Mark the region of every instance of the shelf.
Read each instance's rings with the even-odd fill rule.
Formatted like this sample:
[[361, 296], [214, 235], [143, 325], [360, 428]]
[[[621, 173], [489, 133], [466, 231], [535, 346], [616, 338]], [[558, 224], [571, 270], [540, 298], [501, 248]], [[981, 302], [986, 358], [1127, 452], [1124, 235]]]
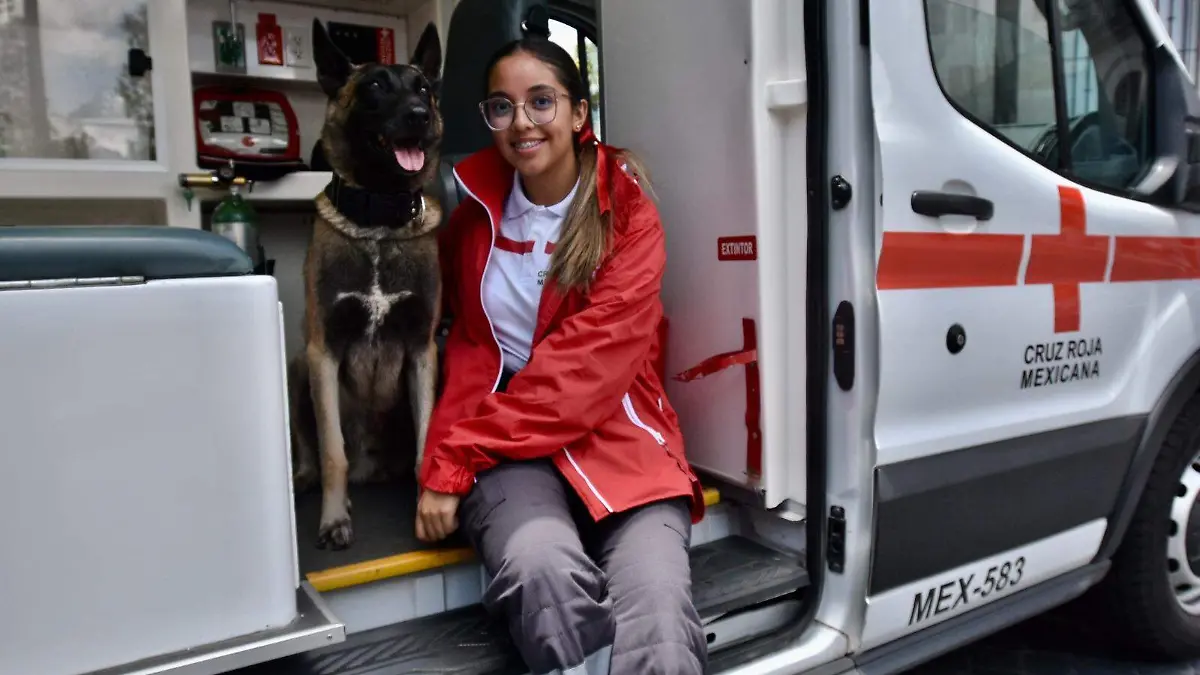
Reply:
[[280, 89], [285, 92], [293, 91], [302, 92], [310, 92], [324, 96], [319, 84], [315, 79], [299, 78], [295, 73], [281, 72], [279, 77], [256, 74], [227, 73], [197, 70], [191, 72], [193, 86], [226, 85]]
[[[271, 14], [285, 33], [296, 31], [305, 41], [304, 50], [311, 50], [311, 32], [314, 18], [325, 24], [336, 21], [389, 30], [394, 57], [403, 62], [409, 52], [407, 15], [408, 10], [425, 5], [417, 0], [358, 0], [352, 3], [333, 0], [305, 2], [258, 0], [236, 0], [237, 20], [245, 32], [245, 69], [248, 76], [264, 82], [286, 86], [288, 82], [316, 84], [316, 69], [311, 57], [302, 65], [269, 65], [259, 63], [257, 48], [257, 25], [262, 14]], [[227, 22], [230, 17], [230, 0], [186, 0], [188, 68], [195, 74], [204, 73], [206, 77], [217, 77], [227, 82], [239, 75], [217, 74], [214, 60], [213, 21]], [[345, 11], [350, 7], [361, 8], [372, 6], [376, 11]]]
[[[277, 180], [254, 182], [252, 191], [242, 193], [248, 201], [268, 203], [311, 203], [332, 178], [332, 174], [328, 172], [301, 171], [287, 175]], [[202, 201], [218, 201], [226, 194], [225, 190], [201, 188], [196, 191], [197, 198]]]

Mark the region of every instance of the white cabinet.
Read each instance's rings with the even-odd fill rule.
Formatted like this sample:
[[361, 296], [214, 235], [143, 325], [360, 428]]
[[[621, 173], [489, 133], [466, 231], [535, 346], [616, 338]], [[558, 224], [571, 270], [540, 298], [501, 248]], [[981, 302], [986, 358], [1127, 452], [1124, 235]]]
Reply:
[[[214, 65], [213, 22], [229, 19], [230, 0], [0, 0], [0, 226], [14, 224], [154, 223], [188, 227], [202, 227], [202, 203], [221, 198], [222, 191], [201, 191], [189, 206], [178, 183], [179, 174], [199, 171], [193, 117], [193, 85], [255, 86], [284, 93], [297, 116], [303, 160], [307, 162], [320, 127], [326, 102], [311, 64], [267, 66], [258, 63], [255, 36], [260, 17], [270, 13], [288, 32], [310, 32], [313, 18], [374, 26], [387, 34], [397, 60], [406, 60], [413, 31], [408, 20], [449, 22], [437, 0], [236, 0], [237, 21], [246, 31], [245, 75], [221, 73]], [[328, 181], [329, 173], [299, 172], [275, 181], [255, 183], [251, 201], [285, 203], [291, 211], [311, 210], [311, 199]], [[137, 58], [132, 49], [151, 58], [150, 69], [138, 74]]]

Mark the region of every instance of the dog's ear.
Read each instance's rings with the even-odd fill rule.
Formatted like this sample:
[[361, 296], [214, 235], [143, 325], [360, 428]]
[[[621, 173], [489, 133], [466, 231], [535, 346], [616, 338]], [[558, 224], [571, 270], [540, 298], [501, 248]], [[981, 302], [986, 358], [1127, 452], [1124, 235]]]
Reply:
[[435, 24], [430, 22], [420, 36], [410, 64], [420, 69], [431, 82], [436, 84], [440, 77], [442, 58], [442, 48], [440, 40]]
[[317, 71], [317, 78], [320, 85], [328, 97], [334, 98], [350, 77], [353, 67], [350, 61], [338, 47], [334, 44], [319, 19], [314, 18], [312, 30], [313, 55]]

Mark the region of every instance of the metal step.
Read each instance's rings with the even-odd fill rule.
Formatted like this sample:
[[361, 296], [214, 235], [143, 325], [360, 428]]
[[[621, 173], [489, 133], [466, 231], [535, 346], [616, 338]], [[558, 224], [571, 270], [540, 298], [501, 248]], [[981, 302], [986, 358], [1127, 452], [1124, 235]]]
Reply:
[[345, 639], [344, 626], [329, 610], [316, 591], [305, 581], [297, 591], [297, 618], [286, 626], [158, 657], [92, 672], [87, 675], [204, 675], [222, 673], [340, 643]]
[[[301, 574], [321, 593], [343, 589], [448, 566], [475, 559], [460, 529], [444, 541], [433, 544], [418, 541], [415, 536], [416, 485], [412, 479], [380, 483], [350, 485], [349, 493], [353, 505], [352, 516], [356, 539], [354, 545], [345, 550], [319, 549], [315, 545], [321, 505], [320, 488], [296, 494], [297, 547]], [[705, 505], [710, 509], [720, 503], [720, 493], [712, 487], [704, 490]], [[693, 527], [693, 542], [698, 535]]]
[[[400, 623], [352, 635], [343, 643], [239, 671], [236, 675], [396, 675], [426, 673], [445, 675], [519, 675], [527, 671], [514, 650], [506, 628], [492, 621], [478, 605]], [[809, 577], [800, 560], [737, 535], [692, 548], [691, 555], [694, 601], [702, 617], [709, 617], [750, 607], [808, 585]]]
[[[318, 486], [295, 495], [297, 549], [301, 574], [305, 575], [397, 555], [415, 552], [466, 548], [468, 544], [460, 532], [434, 545], [416, 539], [414, 526], [416, 514], [417, 488], [412, 479], [391, 482], [350, 485], [348, 490], [352, 505], [351, 511], [355, 540], [351, 547], [341, 550], [316, 548], [321, 506], [321, 490]], [[319, 583], [314, 583], [318, 590], [325, 591]]]

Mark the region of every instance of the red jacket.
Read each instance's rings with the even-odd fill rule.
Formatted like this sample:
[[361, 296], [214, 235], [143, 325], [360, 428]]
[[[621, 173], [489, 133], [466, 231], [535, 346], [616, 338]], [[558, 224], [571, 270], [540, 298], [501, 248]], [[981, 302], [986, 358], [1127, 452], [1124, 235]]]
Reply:
[[469, 196], [456, 208], [441, 236], [440, 246], [445, 296], [454, 319], [445, 348], [443, 371], [444, 390], [433, 412], [420, 478], [421, 486], [436, 492], [466, 494], [473, 486], [475, 475], [503, 461], [550, 457], [596, 519], [667, 497], [689, 496], [694, 523], [704, 515], [700, 483], [687, 463], [676, 414], [668, 402], [655, 363], [661, 351], [659, 328], [663, 313], [659, 292], [665, 263], [664, 231], [655, 205], [628, 174], [615, 165], [613, 150], [601, 144], [598, 148], [597, 187], [602, 212], [612, 212], [612, 244], [586, 295], [575, 290], [562, 294], [551, 281], [544, 285], [530, 360], [501, 394], [495, 391], [503, 369], [500, 349], [481, 299], [483, 274], [491, 254], [515, 171], [493, 146], [459, 162], [454, 173]]

